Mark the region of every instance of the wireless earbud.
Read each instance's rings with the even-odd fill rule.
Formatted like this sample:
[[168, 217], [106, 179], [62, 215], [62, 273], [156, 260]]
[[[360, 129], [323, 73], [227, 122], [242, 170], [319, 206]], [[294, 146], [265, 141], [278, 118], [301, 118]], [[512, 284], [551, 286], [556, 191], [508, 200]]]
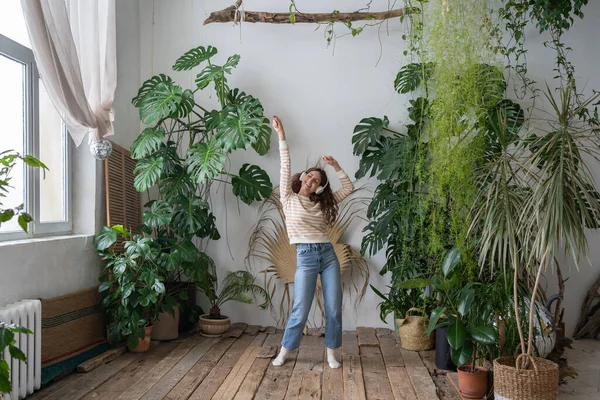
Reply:
[[[325, 185], [326, 186], [320, 186], [316, 189], [315, 193], [318, 195], [320, 195], [325, 189], [328, 185], [328, 181]], [[302, 172], [299, 179], [301, 180], [302, 182], [306, 175], [306, 172]]]

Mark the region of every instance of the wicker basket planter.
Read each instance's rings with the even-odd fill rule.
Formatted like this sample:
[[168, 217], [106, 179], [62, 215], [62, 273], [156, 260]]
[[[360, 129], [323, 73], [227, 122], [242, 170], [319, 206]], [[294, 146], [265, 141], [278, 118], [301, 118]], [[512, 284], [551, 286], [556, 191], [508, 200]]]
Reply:
[[425, 316], [414, 315], [410, 315], [411, 312], [423, 312], [416, 308], [411, 308], [406, 313], [406, 317], [403, 319], [397, 319], [396, 321], [399, 327], [399, 336], [401, 340], [401, 345], [403, 349], [414, 351], [421, 351], [433, 349], [435, 343], [435, 339], [433, 331], [430, 335], [425, 335], [429, 324], [429, 318]]
[[[552, 400], [558, 398], [558, 390], [559, 376], [558, 365], [552, 361], [541, 358], [534, 358], [528, 355], [520, 354], [516, 360], [512, 357], [501, 357], [493, 361], [494, 369], [493, 377], [494, 385], [494, 395], [496, 400]], [[527, 370], [520, 368], [521, 360], [528, 357], [530, 366]]]

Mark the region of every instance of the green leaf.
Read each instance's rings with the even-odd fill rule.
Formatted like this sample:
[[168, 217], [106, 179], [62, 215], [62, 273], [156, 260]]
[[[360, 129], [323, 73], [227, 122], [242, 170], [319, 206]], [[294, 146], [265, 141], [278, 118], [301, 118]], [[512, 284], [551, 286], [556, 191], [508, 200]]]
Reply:
[[270, 149], [271, 133], [271, 127], [269, 123], [269, 119], [264, 116], [263, 122], [260, 126], [256, 140], [252, 145], [255, 151], [260, 155], [266, 155]]
[[158, 123], [163, 118], [177, 112], [182, 101], [183, 91], [181, 87], [173, 84], [169, 84], [162, 82], [156, 85], [140, 102], [139, 109], [140, 119], [147, 125], [153, 125]]
[[465, 344], [466, 340], [467, 334], [466, 328], [462, 320], [455, 318], [451, 318], [448, 326], [447, 333], [447, 338], [448, 342], [453, 349], [457, 349], [461, 347]]
[[291, 24], [295, 24], [296, 18], [295, 19], [295, 15], [294, 13], [290, 13], [289, 15], [289, 19]]
[[158, 279], [156, 279], [152, 287], [153, 290], [158, 293], [163, 294], [165, 293], [165, 285]]
[[43, 163], [36, 158], [30, 155], [26, 155], [21, 159], [25, 162], [24, 163], [31, 167], [37, 168], [41, 168], [48, 171], [48, 167]]
[[131, 157], [134, 159], [139, 160], [152, 154], [158, 151], [163, 144], [163, 141], [165, 137], [165, 131], [161, 128], [146, 128], [136, 139], [131, 146]]
[[8, 363], [4, 360], [0, 360], [0, 393], [10, 393], [12, 390], [12, 386], [11, 384], [9, 371], [9, 367]]
[[196, 84], [199, 89], [203, 89], [207, 87], [211, 82], [220, 82], [224, 77], [225, 71], [223, 67], [216, 65], [209, 65], [204, 68], [201, 72], [197, 74], [195, 81]]
[[192, 112], [193, 108], [196, 104], [194, 94], [191, 90], [187, 89], [183, 91], [181, 96], [181, 100], [177, 108], [174, 112], [169, 115], [172, 118], [177, 118], [181, 119], [185, 118]]
[[397, 92], [401, 94], [405, 94], [415, 90], [419, 87], [423, 79], [428, 80], [433, 72], [433, 63], [428, 63], [424, 65], [420, 63], [410, 63], [412, 64], [405, 65], [398, 73], [394, 82], [394, 87]]
[[208, 144], [201, 142], [195, 144], [189, 148], [185, 161], [187, 172], [194, 181], [200, 184], [204, 184], [208, 181], [215, 179], [222, 171], [227, 158], [225, 154], [223, 154], [216, 140], [211, 139]]
[[143, 192], [157, 184], [160, 178], [163, 167], [163, 157], [150, 156], [139, 161], [138, 162], [134, 170], [135, 177], [134, 180], [134, 186], [138, 192]]
[[109, 227], [104, 226], [99, 233], [94, 236], [94, 244], [97, 250], [101, 251], [107, 249], [115, 243], [117, 239], [117, 232]]
[[108, 281], [104, 282], [102, 282], [102, 283], [99, 287], [98, 291], [101, 292], [103, 292], [110, 289], [112, 285], [112, 282]]
[[22, 361], [27, 362], [27, 358], [25, 354], [18, 348], [14, 346], [9, 346], [9, 352], [12, 358], [17, 359]]
[[173, 217], [171, 221], [171, 225], [174, 231], [179, 235], [187, 238], [194, 235], [202, 238], [209, 237], [217, 241], [220, 235], [215, 225], [215, 217], [210, 212], [208, 203], [198, 198], [178, 198], [179, 204], [175, 208]]
[[25, 213], [23, 213], [19, 215], [18, 219], [18, 223], [22, 230], [26, 232], [28, 231], [27, 226], [27, 224], [33, 220], [33, 219], [30, 214]]
[[463, 346], [457, 349], [451, 348], [451, 358], [455, 365], [460, 366], [464, 365], [471, 359], [473, 351], [473, 347], [472, 342], [466, 341]]
[[143, 99], [145, 98], [147, 94], [151, 91], [160, 83], [164, 83], [168, 85], [173, 85], [173, 80], [169, 77], [164, 74], [160, 74], [152, 77], [144, 82], [139, 90], [137, 95], [131, 100], [134, 106], [139, 108]]
[[442, 270], [445, 278], [450, 272], [457, 266], [460, 261], [460, 250], [456, 247], [454, 247], [447, 252], [442, 265]]
[[1, 328], [0, 326], [0, 351], [1, 351], [6, 348], [6, 347], [14, 344], [14, 335], [12, 331], [10, 329], [6, 328]]
[[135, 335], [129, 335], [127, 339], [127, 347], [131, 349], [135, 349], [138, 347], [139, 343], [139, 338]]
[[171, 202], [178, 197], [182, 196], [189, 198], [196, 191], [196, 186], [184, 168], [180, 166], [176, 166], [173, 172], [169, 173], [168, 175], [161, 178], [159, 184], [159, 190], [161, 194], [166, 201]]
[[232, 188], [234, 194], [247, 204], [267, 198], [272, 194], [273, 186], [267, 173], [259, 167], [255, 165], [251, 165], [246, 163], [242, 167], [239, 172], [239, 176], [234, 176], [232, 179]]
[[232, 69], [233, 68], [234, 68], [238, 65], [240, 60], [240, 56], [236, 54], [237, 55], [229, 56], [226, 62], [223, 66], [223, 68], [225, 72], [230, 74]]
[[152, 202], [151, 208], [143, 213], [143, 223], [153, 228], [158, 228], [162, 226], [167, 225], [170, 223], [173, 214], [173, 210], [170, 204], [162, 200], [157, 200]]
[[230, 105], [225, 108], [222, 113], [222, 121], [217, 127], [214, 138], [223, 149], [228, 152], [237, 149], [244, 149], [256, 142], [265, 124], [265, 117], [256, 117], [256, 107], [262, 107], [255, 99], [251, 99], [239, 106], [235, 105]]
[[429, 318], [430, 320], [427, 331], [427, 335], [431, 334], [438, 326], [438, 322], [441, 316], [443, 316], [446, 311], [446, 307], [438, 307], [432, 311]]
[[184, 71], [190, 70], [201, 64], [203, 62], [208, 60], [217, 54], [217, 49], [212, 46], [208, 46], [207, 48], [200, 46], [195, 48], [188, 51], [177, 60], [173, 66], [173, 70], [178, 71]]
[[0, 223], [4, 223], [9, 221], [14, 217], [15, 213], [13, 209], [7, 209], [0, 212]]
[[389, 124], [389, 120], [386, 116], [382, 119], [373, 117], [369, 117], [361, 120], [354, 130], [354, 133], [352, 138], [353, 148], [353, 155], [361, 155], [370, 147], [377, 146], [380, 137], [383, 131], [383, 128], [387, 128]]
[[484, 344], [494, 344], [498, 339], [498, 335], [495, 328], [490, 326], [480, 326], [469, 329], [469, 332], [471, 336], [476, 342]]
[[462, 292], [462, 296], [458, 307], [458, 311], [461, 316], [465, 316], [469, 314], [475, 295], [475, 290], [472, 288], [465, 288]]

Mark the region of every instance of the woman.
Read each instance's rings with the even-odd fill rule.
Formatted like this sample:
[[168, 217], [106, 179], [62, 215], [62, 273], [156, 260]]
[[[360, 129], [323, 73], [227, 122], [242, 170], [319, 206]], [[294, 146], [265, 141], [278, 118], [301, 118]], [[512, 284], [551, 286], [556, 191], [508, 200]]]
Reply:
[[321, 160], [334, 168], [342, 184], [342, 189], [332, 193], [327, 175], [322, 168], [310, 168], [303, 172], [290, 176], [291, 164], [284, 128], [279, 118], [274, 115], [272, 124], [279, 136], [279, 144], [281, 160], [280, 197], [286, 219], [286, 225], [290, 243], [296, 245], [297, 255], [297, 263], [294, 284], [294, 304], [283, 336], [281, 351], [273, 362], [275, 366], [283, 365], [289, 352], [298, 348], [313, 300], [318, 276], [320, 273], [324, 299], [326, 323], [325, 342], [328, 363], [331, 368], [339, 368], [341, 364], [335, 359], [334, 350], [341, 346], [342, 330], [341, 310], [342, 304], [342, 295], [340, 265], [327, 233], [327, 227], [337, 219], [338, 204], [354, 190], [353, 184], [334, 158], [330, 156], [324, 156]]

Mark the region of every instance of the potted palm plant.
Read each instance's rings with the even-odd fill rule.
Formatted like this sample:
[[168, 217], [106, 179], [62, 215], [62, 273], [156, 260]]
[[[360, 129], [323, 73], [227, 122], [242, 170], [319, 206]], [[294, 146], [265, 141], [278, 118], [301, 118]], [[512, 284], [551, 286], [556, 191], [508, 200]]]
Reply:
[[204, 270], [200, 271], [192, 277], [198, 285], [199, 290], [207, 296], [210, 302], [211, 307], [209, 313], [200, 316], [199, 321], [199, 329], [201, 334], [208, 337], [218, 337], [229, 330], [231, 323], [230, 318], [221, 314], [221, 307], [226, 303], [230, 301], [236, 301], [252, 305], [253, 299], [260, 298], [264, 301], [258, 306], [263, 309], [270, 307], [271, 303], [270, 297], [266, 290], [254, 283], [255, 279], [248, 271], [242, 270], [227, 273], [219, 290], [218, 282], [215, 265], [209, 257], [207, 260], [208, 267]]

